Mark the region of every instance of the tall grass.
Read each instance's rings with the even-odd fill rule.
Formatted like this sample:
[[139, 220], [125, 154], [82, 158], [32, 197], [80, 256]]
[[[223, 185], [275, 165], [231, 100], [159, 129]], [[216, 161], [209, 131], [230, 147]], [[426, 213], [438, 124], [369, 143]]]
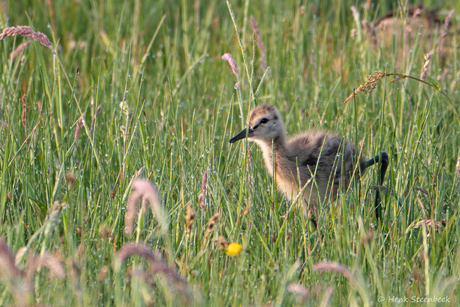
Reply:
[[[13, 1], [1, 9], [0, 20], [2, 27], [26, 25], [48, 37], [61, 61], [37, 42], [20, 46], [26, 39], [18, 36], [2, 39], [0, 74], [0, 230], [5, 242], [0, 253], [0, 266], [4, 268], [0, 274], [0, 305], [111, 305], [274, 306], [297, 305], [393, 305], [396, 299], [449, 298], [449, 306], [458, 306], [460, 265], [458, 206], [460, 202], [459, 179], [456, 175], [460, 129], [453, 107], [458, 109], [459, 91], [458, 33], [444, 37], [444, 45], [453, 46], [445, 55], [435, 51], [427, 68], [428, 82], [442, 90], [454, 104], [429, 85], [406, 78], [394, 83], [384, 77], [372, 93], [355, 95], [349, 103], [341, 103], [375, 70], [419, 77], [424, 65], [424, 36], [406, 39], [401, 35], [386, 46], [376, 47], [360, 24], [364, 18], [370, 21], [394, 8], [408, 21], [404, 6], [393, 7], [391, 1], [369, 7], [347, 1], [263, 1], [259, 4], [248, 1], [170, 1], [134, 2]], [[381, 221], [372, 216], [377, 170], [371, 170], [333, 202], [321, 208], [317, 232], [279, 192], [263, 166], [261, 152], [250, 144], [229, 145], [228, 139], [243, 128], [250, 107], [260, 103], [271, 103], [280, 109], [290, 135], [312, 128], [332, 131], [361, 145], [367, 157], [386, 151], [390, 157]], [[219, 237], [243, 245], [243, 251], [231, 258], [213, 241]], [[38, 257], [50, 258], [64, 268], [65, 276], [55, 274], [46, 266], [31, 270]], [[132, 228], [124, 228], [130, 200], [139, 199], [144, 196]], [[239, 67], [239, 89], [235, 89], [236, 78], [221, 56], [230, 52]], [[142, 193], [157, 190], [137, 185], [137, 178], [147, 179], [157, 187], [159, 201]], [[456, 9], [451, 21], [458, 30], [460, 4], [446, 2], [446, 10]], [[33, 271], [32, 282], [24, 283], [20, 272]], [[258, 39], [264, 44], [268, 72], [265, 67]], [[261, 36], [254, 34], [250, 16], [255, 20]], [[424, 5], [432, 9], [437, 3], [428, 0]], [[350, 7], [354, 4], [359, 15], [354, 17]], [[351, 36], [353, 27], [361, 36]]]

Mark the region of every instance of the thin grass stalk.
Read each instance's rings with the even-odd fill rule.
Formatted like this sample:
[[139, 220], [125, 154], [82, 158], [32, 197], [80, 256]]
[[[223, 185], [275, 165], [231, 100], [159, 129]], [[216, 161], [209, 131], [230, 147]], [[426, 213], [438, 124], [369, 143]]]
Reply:
[[428, 298], [430, 295], [430, 285], [429, 264], [429, 256], [428, 252], [427, 233], [427, 228], [426, 223], [422, 223], [422, 230], [423, 248], [424, 264], [425, 290], [425, 294]]
[[[366, 258], [371, 267], [373, 273], [372, 275], [376, 283], [377, 289], [379, 292], [380, 296], [386, 296], [382, 282], [380, 279], [380, 274], [377, 265], [376, 266], [374, 255], [372, 255], [372, 252], [368, 241], [364, 241], [365, 256]], [[362, 219], [361, 216], [358, 220], [359, 229], [360, 229], [362, 236], [361, 240], [362, 239], [363, 239], [365, 231], [364, 224]]]
[[256, 90], [255, 97], [256, 98], [258, 97], [261, 87], [263, 84], [265, 80], [265, 78], [267, 74], [270, 69], [270, 67], [266, 67], [268, 68], [265, 70], [260, 82]]
[[249, 66], [246, 55], [240, 35], [234, 12], [231, 4], [229, 0], [226, 1], [230, 13], [235, 30], [241, 50], [242, 55], [246, 72], [249, 84], [250, 90], [250, 105], [252, 108], [254, 97], [254, 91], [252, 83], [251, 75], [249, 70]]

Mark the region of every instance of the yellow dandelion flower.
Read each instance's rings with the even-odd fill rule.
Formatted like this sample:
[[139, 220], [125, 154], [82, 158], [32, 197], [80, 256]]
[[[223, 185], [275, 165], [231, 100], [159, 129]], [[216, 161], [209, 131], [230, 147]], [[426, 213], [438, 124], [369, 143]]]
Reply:
[[226, 254], [230, 256], [234, 256], [238, 255], [241, 251], [243, 246], [237, 243], [230, 243], [227, 248]]

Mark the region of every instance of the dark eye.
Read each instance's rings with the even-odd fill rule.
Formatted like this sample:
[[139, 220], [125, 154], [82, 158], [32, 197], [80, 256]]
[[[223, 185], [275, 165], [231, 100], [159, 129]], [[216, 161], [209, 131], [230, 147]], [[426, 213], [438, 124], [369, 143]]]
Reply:
[[260, 122], [261, 123], [263, 124], [268, 122], [269, 120], [266, 118], [262, 118]]

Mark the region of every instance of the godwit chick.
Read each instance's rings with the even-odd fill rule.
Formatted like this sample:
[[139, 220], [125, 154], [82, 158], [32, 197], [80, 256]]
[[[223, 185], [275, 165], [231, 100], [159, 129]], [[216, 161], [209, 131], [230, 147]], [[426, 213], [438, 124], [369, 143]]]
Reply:
[[[350, 142], [335, 135], [321, 131], [312, 131], [300, 134], [287, 141], [284, 125], [279, 112], [274, 106], [264, 104], [258, 106], [252, 110], [249, 119], [249, 130], [245, 129], [231, 139], [230, 143], [246, 138], [257, 143], [262, 149], [266, 167], [272, 177], [276, 174], [277, 185], [289, 200], [294, 200], [299, 192], [304, 188], [303, 200], [304, 214], [306, 214], [306, 208], [308, 203], [312, 212], [316, 218], [316, 205], [323, 203], [328, 200], [334, 200], [341, 183], [344, 188], [348, 188], [353, 172], [357, 178], [370, 166], [382, 160], [381, 164], [380, 184], [382, 184], [388, 164], [388, 156], [385, 152], [366, 162], [363, 156], [357, 157], [354, 147]], [[378, 207], [379, 197], [377, 189], [375, 201], [376, 210]], [[377, 209], [375, 217], [379, 218]], [[312, 219], [315, 226], [316, 222]]]

